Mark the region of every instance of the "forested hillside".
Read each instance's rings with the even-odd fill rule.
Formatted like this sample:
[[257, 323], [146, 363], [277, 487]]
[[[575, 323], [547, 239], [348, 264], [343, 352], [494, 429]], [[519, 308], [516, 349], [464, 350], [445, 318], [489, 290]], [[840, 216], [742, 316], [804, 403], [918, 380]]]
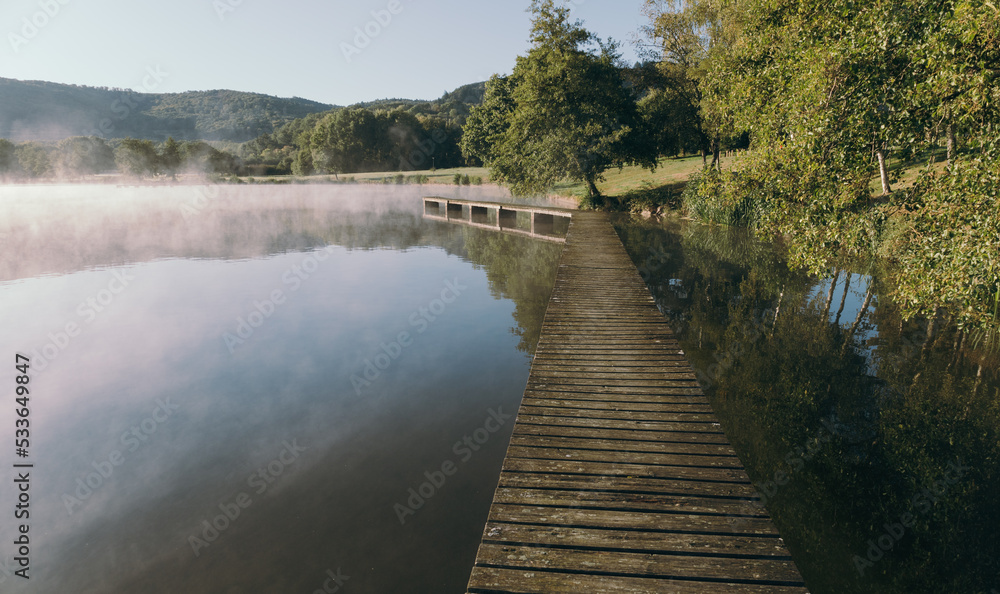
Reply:
[[311, 114], [330, 110], [333, 106], [298, 98], [286, 99], [251, 93], [222, 90], [169, 94], [141, 93], [126, 89], [100, 88], [35, 81], [22, 81], [0, 78], [0, 137], [15, 141], [56, 141], [75, 136], [98, 136], [110, 139], [132, 137], [160, 141], [172, 136], [177, 139], [243, 142], [274, 130], [291, 121]]

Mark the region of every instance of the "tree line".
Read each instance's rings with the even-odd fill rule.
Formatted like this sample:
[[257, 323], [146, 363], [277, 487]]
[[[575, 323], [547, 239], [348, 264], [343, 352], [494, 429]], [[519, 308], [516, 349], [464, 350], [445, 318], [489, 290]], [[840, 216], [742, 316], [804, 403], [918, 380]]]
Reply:
[[462, 130], [459, 120], [414, 113], [414, 109], [397, 106], [391, 109], [355, 107], [338, 109], [324, 114], [316, 114], [292, 122], [270, 134], [264, 134], [242, 146], [240, 154], [251, 169], [263, 174], [287, 175], [346, 174], [380, 171], [410, 171], [457, 167], [465, 164], [459, 146]]
[[[483, 104], [472, 111], [464, 129], [462, 153], [487, 165], [494, 179], [507, 183], [515, 193], [539, 193], [566, 179], [586, 182], [592, 197], [599, 194], [596, 184], [608, 169], [633, 164], [654, 169], [663, 157], [695, 151], [702, 154], [704, 169], [687, 184], [683, 207], [697, 219], [749, 226], [764, 236], [785, 235], [792, 264], [820, 274], [843, 256], [886, 256], [900, 264], [895, 296], [906, 315], [934, 315], [947, 305], [964, 323], [1000, 322], [1000, 104], [1000, 8], [981, 0], [877, 0], [861, 4], [848, 0], [646, 0], [647, 23], [639, 33], [645, 61], [630, 68], [622, 63], [616, 43], [601, 40], [572, 19], [566, 2], [533, 0], [530, 50], [517, 60], [511, 75], [491, 78]], [[740, 158], [723, 169], [722, 152], [742, 148]]]
[[26, 142], [16, 143], [0, 138], [0, 178], [10, 180], [28, 180], [54, 178], [73, 179], [102, 174], [119, 173], [135, 177], [172, 176], [187, 172], [222, 175], [236, 175], [245, 171], [242, 161], [230, 153], [219, 150], [202, 141], [177, 142], [172, 137], [163, 143], [131, 138], [109, 141], [96, 136], [84, 137], [70, 137], [57, 143]]
[[[726, 170], [707, 171], [690, 182], [685, 200], [694, 215], [719, 222], [749, 225], [768, 237], [776, 232], [787, 237], [792, 264], [821, 274], [840, 256], [884, 256], [899, 263], [894, 296], [906, 315], [936, 316], [940, 307], [948, 307], [962, 323], [980, 324], [1000, 321], [1000, 210], [997, 206], [1000, 175], [1000, 13], [994, 3], [971, 0], [878, 0], [860, 4], [847, 0], [681, 0], [674, 2], [647, 0], [647, 40], [660, 57], [659, 71], [671, 74], [664, 92], [689, 95], [696, 88], [697, 115], [715, 146], [744, 135], [750, 144], [745, 158]], [[680, 83], [674, 74], [687, 72]]]

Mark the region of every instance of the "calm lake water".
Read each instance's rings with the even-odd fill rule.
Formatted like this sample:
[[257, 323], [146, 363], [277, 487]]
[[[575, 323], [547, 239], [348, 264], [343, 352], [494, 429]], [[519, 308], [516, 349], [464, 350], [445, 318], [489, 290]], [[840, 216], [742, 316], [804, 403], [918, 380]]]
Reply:
[[[461, 592], [468, 579], [524, 386], [562, 245], [423, 219], [420, 188], [300, 186], [133, 188], [55, 186], [0, 188], [0, 383], [5, 400], [0, 410], [0, 475], [0, 592], [104, 592], [314, 592], [342, 584], [344, 592]], [[30, 461], [30, 582], [15, 576], [15, 491], [11, 464]], [[30, 458], [14, 458], [14, 353], [30, 355]], [[443, 190], [459, 198], [502, 198], [486, 189]]]
[[778, 247], [756, 241], [742, 231], [670, 221], [660, 223], [622, 216], [616, 222], [620, 235], [666, 317], [672, 324], [712, 403], [812, 592], [817, 593], [1000, 593], [1000, 349], [995, 336], [960, 331], [944, 319], [902, 321], [881, 283], [888, 273], [875, 267], [847, 266], [824, 280], [789, 271]]

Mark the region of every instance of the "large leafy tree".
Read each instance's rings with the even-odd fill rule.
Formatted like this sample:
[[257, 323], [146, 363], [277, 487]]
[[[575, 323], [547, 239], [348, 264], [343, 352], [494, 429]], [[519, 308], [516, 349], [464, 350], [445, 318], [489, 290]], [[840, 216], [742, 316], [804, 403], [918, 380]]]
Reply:
[[114, 152], [103, 138], [93, 137], [73, 137], [62, 140], [58, 145], [58, 167], [62, 173], [72, 175], [81, 175], [102, 173], [115, 168]]
[[18, 167], [27, 177], [38, 178], [44, 177], [52, 172], [52, 164], [49, 152], [43, 145], [33, 142], [29, 142], [17, 146], [16, 155], [18, 163]]
[[642, 45], [648, 55], [655, 60], [655, 66], [640, 70], [641, 85], [649, 91], [640, 103], [641, 111], [652, 131], [660, 154], [671, 155], [693, 146], [700, 152], [706, 165], [709, 152], [713, 155], [712, 166], [719, 166], [724, 130], [723, 122], [706, 93], [704, 79], [711, 65], [711, 56], [725, 48], [726, 38], [718, 6], [706, 0], [647, 0], [643, 10], [650, 22], [640, 30], [646, 41]]
[[379, 145], [385, 133], [385, 127], [373, 113], [364, 109], [344, 109], [331, 113], [322, 119], [312, 133], [310, 141], [313, 166], [320, 171], [337, 174], [341, 173], [360, 172], [370, 168], [381, 160], [381, 149]]
[[466, 123], [461, 143], [462, 152], [466, 159], [478, 160], [483, 163], [493, 163], [499, 156], [499, 148], [509, 127], [509, 122], [516, 106], [512, 93], [513, 89], [513, 79], [507, 76], [493, 75], [486, 85], [486, 90], [483, 103], [473, 108]]
[[527, 55], [519, 58], [510, 80], [495, 79], [491, 82], [486, 99], [488, 106], [475, 110], [466, 127], [470, 140], [465, 142], [466, 154], [481, 159], [491, 170], [493, 178], [510, 186], [513, 192], [520, 194], [544, 192], [556, 182], [567, 179], [585, 181], [592, 196], [600, 195], [596, 184], [608, 168], [635, 163], [655, 167], [655, 155], [643, 132], [634, 94], [625, 83], [616, 44], [603, 42], [585, 29], [579, 21], [570, 21], [570, 9], [552, 0], [535, 0], [530, 8], [534, 16], [530, 40], [532, 45]]
[[152, 141], [129, 138], [125, 138], [115, 152], [115, 159], [121, 171], [126, 174], [137, 177], [152, 176], [159, 173], [159, 156]]

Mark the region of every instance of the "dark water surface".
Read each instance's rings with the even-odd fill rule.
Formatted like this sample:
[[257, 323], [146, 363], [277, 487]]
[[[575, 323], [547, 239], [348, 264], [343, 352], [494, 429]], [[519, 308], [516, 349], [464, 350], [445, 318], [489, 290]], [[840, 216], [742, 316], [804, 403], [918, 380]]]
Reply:
[[[342, 592], [461, 592], [468, 579], [563, 246], [423, 219], [419, 188], [307, 187], [156, 188], [42, 187], [0, 189], [0, 445], [0, 592], [101, 592], [301, 592], [305, 594], [343, 584]], [[15, 491], [14, 412], [15, 352], [31, 356], [30, 582], [14, 576]], [[459, 198], [501, 198], [482, 189], [451, 190]]]
[[945, 319], [902, 321], [880, 280], [886, 274], [878, 269], [850, 265], [822, 280], [789, 271], [777, 247], [756, 241], [742, 231], [670, 221], [660, 223], [625, 217], [616, 220], [619, 234], [696, 369], [715, 409], [813, 593], [1000, 593], [1000, 352], [995, 335], [960, 331]]

